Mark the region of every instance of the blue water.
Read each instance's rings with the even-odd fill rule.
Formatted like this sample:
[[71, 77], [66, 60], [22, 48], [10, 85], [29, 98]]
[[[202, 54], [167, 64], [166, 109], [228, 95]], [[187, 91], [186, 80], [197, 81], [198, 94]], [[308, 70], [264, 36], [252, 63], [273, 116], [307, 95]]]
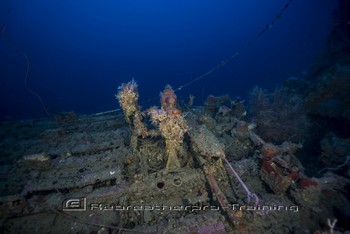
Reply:
[[[167, 83], [176, 88], [188, 82], [218, 65], [250, 41], [254, 40], [252, 46], [242, 50], [238, 56], [224, 67], [195, 83], [177, 92], [178, 98], [186, 100], [190, 93], [196, 96], [195, 105], [201, 105], [208, 94], [221, 95], [228, 94], [245, 98], [250, 90], [257, 85], [266, 88], [273, 88], [284, 80], [292, 76], [301, 77], [321, 53], [334, 22], [332, 16], [337, 0], [294, 0], [276, 23], [262, 36], [255, 40], [256, 35], [270, 23], [288, 1], [278, 0], [218, 0], [179, 0], [175, 1], [157, 0], [48, 0], [0, 0], [0, 24], [3, 33], [0, 39], [0, 119], [9, 118], [30, 118], [45, 117], [45, 113], [37, 97], [26, 90], [24, 81], [26, 64], [25, 58], [12, 45], [26, 53], [30, 62], [30, 71], [27, 80], [29, 88], [39, 94], [51, 114], [67, 111], [88, 114], [120, 108], [114, 96], [119, 85], [133, 78], [138, 82], [141, 102], [157, 96]], [[150, 105], [157, 105], [158, 101], [144, 104], [144, 108]]]

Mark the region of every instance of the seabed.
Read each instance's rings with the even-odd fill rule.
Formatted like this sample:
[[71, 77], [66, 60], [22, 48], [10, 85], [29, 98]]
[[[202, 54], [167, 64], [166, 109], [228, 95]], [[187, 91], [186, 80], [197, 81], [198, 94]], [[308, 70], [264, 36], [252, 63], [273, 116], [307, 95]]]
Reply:
[[[189, 127], [195, 128], [201, 126], [211, 130], [223, 146], [229, 160], [250, 189], [259, 196], [259, 204], [248, 204], [245, 192], [235, 178], [225, 170], [225, 166], [218, 165], [214, 175], [218, 185], [230, 204], [230, 207], [221, 207], [206, 178], [202, 163], [197, 160], [198, 154], [190, 138], [185, 138], [181, 160], [181, 167], [177, 170], [166, 170], [165, 143], [161, 137], [139, 138], [136, 152], [130, 148], [130, 140], [132, 132], [121, 111], [105, 115], [77, 115], [73, 113], [67, 113], [57, 116], [55, 121], [47, 120], [35, 120], [4, 122], [0, 123], [1, 151], [1, 224], [3, 233], [40, 233], [44, 232], [57, 233], [231, 233], [237, 231], [241, 233], [295, 233], [307, 230], [329, 230], [326, 219], [332, 216], [332, 206], [341, 207], [350, 207], [348, 203], [339, 189], [349, 182], [345, 178], [331, 174], [325, 179], [315, 179], [318, 185], [301, 188], [294, 184], [290, 184], [287, 189], [277, 194], [273, 190], [273, 175], [262, 180], [263, 156], [259, 145], [248, 136], [237, 135], [237, 125], [239, 121], [213, 124], [203, 112], [203, 108], [189, 110], [183, 114], [193, 119], [188, 119]], [[233, 224], [227, 214], [232, 212], [239, 222]], [[282, 157], [292, 157], [293, 153], [280, 151]], [[209, 158], [207, 160], [215, 164], [216, 160]], [[332, 186], [328, 184], [330, 179], [334, 182]], [[190, 126], [196, 122], [198, 126]]]

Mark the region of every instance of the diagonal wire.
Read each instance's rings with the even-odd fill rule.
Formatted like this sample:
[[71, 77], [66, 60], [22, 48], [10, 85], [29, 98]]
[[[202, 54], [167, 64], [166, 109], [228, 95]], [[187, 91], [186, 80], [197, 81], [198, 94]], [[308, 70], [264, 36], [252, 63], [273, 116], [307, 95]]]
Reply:
[[[290, 5], [293, 0], [288, 0], [288, 1], [273, 19], [270, 23], [265, 26], [254, 38], [243, 45], [238, 49], [230, 56], [226, 59], [222, 61], [214, 67], [201, 75], [182, 85], [175, 89], [174, 88], [174, 92], [179, 91], [188, 86], [204, 78], [223, 67], [229, 63], [230, 62], [243, 51], [245, 50], [254, 44], [256, 40], [257, 40], [268, 31], [269, 31], [276, 22], [282, 17], [284, 13]], [[147, 103], [155, 100], [159, 98], [160, 97], [155, 97], [148, 99], [141, 103]]]

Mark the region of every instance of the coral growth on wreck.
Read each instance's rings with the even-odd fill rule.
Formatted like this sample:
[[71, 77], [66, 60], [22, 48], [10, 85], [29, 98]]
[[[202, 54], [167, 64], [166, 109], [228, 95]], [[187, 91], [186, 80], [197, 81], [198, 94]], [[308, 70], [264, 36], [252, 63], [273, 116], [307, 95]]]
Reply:
[[127, 123], [131, 125], [133, 132], [134, 146], [136, 143], [138, 136], [144, 137], [149, 136], [153, 136], [157, 135], [157, 132], [148, 130], [145, 124], [144, 124], [142, 115], [138, 101], [139, 96], [137, 83], [136, 83], [133, 78], [130, 82], [121, 84], [118, 89], [119, 92], [116, 96], [123, 111]]
[[250, 93], [250, 111], [252, 116], [252, 120], [256, 123], [258, 133], [264, 140], [268, 142], [281, 143], [285, 141], [303, 142], [308, 133], [309, 122], [303, 107], [303, 103], [300, 97], [287, 91], [285, 88], [277, 88], [270, 94], [265, 90], [256, 86]]
[[179, 157], [182, 147], [184, 136], [188, 129], [186, 121], [181, 114], [181, 111], [176, 107], [177, 98], [171, 86], [167, 85], [164, 90], [160, 95], [161, 99], [161, 109], [158, 109], [155, 107], [150, 108], [148, 112], [150, 116], [153, 123], [159, 126], [160, 131], [165, 140], [166, 148], [167, 160], [166, 169], [173, 169], [180, 168], [180, 162]]

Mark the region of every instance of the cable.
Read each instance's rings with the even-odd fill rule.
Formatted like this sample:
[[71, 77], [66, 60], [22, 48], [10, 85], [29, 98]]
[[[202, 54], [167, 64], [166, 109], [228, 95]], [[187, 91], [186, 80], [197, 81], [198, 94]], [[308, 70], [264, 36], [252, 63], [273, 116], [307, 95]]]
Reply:
[[40, 95], [28, 86], [28, 79], [30, 68], [30, 62], [28, 57], [26, 53], [24, 52], [19, 48], [17, 46], [11, 39], [6, 36], [7, 25], [5, 24], [2, 29], [1, 33], [2, 37], [6, 43], [12, 47], [25, 59], [26, 63], [26, 67], [24, 79], [24, 82], [26, 90], [33, 95], [36, 96], [40, 103], [47, 116], [50, 118], [52, 117], [48, 111]]
[[[270, 30], [275, 23], [279, 20], [290, 5], [290, 3], [294, 0], [288, 0], [288, 1], [273, 19], [270, 23], [265, 26], [265, 28], [260, 31], [254, 38], [243, 45], [238, 49], [229, 57], [226, 59], [222, 61], [214, 67], [203, 74], [184, 84], [175, 89], [174, 88], [174, 92], [179, 91], [188, 86], [204, 78], [209, 75], [228, 64], [230, 62], [238, 55], [243, 51], [254, 44], [256, 40], [257, 40], [269, 30]], [[159, 98], [160, 97], [154, 97], [152, 98], [145, 100], [147, 101], [142, 102], [142, 104], [150, 102], [155, 100]]]

